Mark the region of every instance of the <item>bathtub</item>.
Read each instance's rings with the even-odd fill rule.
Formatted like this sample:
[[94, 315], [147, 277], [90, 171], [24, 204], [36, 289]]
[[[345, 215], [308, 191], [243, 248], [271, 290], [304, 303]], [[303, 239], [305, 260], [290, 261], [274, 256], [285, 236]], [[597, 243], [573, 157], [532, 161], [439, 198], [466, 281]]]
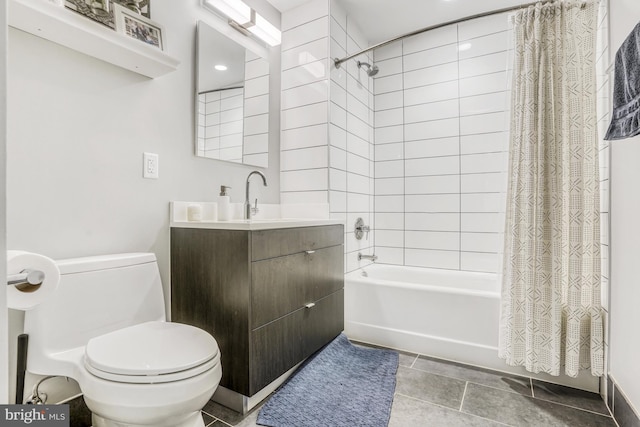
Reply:
[[374, 264], [345, 275], [345, 333], [351, 339], [378, 345], [489, 368], [505, 370], [505, 365], [497, 356], [500, 303], [500, 276], [494, 274]]
[[391, 348], [515, 374], [523, 375], [593, 392], [598, 392], [599, 382], [586, 371], [581, 371], [578, 378], [558, 377], [526, 372], [523, 367], [511, 367], [498, 357], [498, 342], [501, 276], [495, 274], [374, 264], [361, 269], [345, 274], [345, 333], [350, 339]]

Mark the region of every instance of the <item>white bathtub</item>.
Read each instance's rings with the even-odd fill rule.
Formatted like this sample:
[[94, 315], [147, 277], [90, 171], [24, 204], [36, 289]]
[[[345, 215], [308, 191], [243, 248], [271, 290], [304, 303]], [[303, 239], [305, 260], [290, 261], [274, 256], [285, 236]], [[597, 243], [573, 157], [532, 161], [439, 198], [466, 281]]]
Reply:
[[[345, 332], [349, 338], [361, 341], [481, 366], [489, 367], [486, 358], [497, 359], [498, 329], [500, 306], [500, 283], [498, 275], [492, 274], [375, 264], [345, 275]], [[363, 276], [362, 271], [366, 271], [367, 277]]]
[[[540, 378], [544, 380], [591, 391], [598, 391], [598, 380], [585, 371], [576, 379], [564, 376], [556, 377], [528, 373], [523, 368], [507, 366], [498, 356], [498, 341], [501, 277], [495, 274], [373, 264], [345, 275], [345, 333], [350, 339], [487, 368]], [[366, 271], [367, 277], [363, 276], [362, 271]]]

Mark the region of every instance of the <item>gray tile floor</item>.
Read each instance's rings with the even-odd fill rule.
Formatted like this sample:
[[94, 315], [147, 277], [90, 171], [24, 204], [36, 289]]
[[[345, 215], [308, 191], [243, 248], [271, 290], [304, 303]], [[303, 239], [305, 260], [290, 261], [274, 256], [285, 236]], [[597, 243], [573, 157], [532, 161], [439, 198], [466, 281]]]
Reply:
[[[494, 426], [561, 427], [613, 427], [617, 426], [599, 395], [526, 378], [401, 352], [397, 378], [397, 384], [390, 418], [389, 427], [489, 427]], [[261, 404], [245, 416], [212, 402], [203, 408], [205, 425], [217, 427], [257, 427], [256, 421]], [[323, 426], [321, 419], [317, 426]]]

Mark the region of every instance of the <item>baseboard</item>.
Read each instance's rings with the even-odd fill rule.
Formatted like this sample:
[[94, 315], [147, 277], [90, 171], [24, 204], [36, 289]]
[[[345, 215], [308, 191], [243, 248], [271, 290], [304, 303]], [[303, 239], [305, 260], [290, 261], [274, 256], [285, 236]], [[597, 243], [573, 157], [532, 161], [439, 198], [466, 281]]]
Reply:
[[629, 402], [624, 393], [617, 384], [612, 376], [608, 375], [607, 378], [607, 398], [606, 402], [614, 418], [620, 427], [640, 427], [640, 416], [634, 409], [633, 405]]

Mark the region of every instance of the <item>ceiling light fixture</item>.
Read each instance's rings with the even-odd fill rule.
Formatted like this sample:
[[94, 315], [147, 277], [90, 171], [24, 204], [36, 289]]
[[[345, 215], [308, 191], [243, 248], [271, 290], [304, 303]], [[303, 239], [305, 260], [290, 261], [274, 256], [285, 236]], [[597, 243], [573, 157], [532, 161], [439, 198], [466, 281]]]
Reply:
[[221, 71], [225, 71], [229, 68], [227, 66], [220, 64], [214, 66], [215, 70]]
[[246, 36], [254, 35], [271, 46], [276, 46], [281, 44], [281, 32], [269, 22], [255, 11], [240, 0], [202, 0], [203, 6], [210, 10], [214, 9], [229, 18], [229, 25]]

